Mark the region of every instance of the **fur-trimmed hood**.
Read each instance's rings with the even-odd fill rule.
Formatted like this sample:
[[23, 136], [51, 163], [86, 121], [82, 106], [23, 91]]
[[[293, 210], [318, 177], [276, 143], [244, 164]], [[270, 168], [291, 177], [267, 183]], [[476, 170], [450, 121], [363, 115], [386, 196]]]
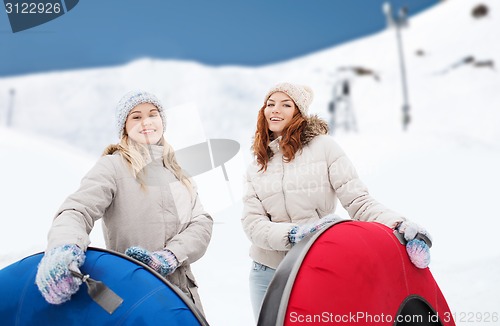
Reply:
[[[320, 118], [316, 115], [311, 115], [306, 118], [307, 125], [302, 132], [301, 137], [301, 143], [303, 148], [310, 143], [314, 138], [320, 135], [327, 135], [329, 130], [327, 122]], [[268, 146], [268, 153], [269, 157], [273, 157], [280, 149], [281, 136], [270, 142]]]
[[101, 156], [112, 155], [120, 150], [120, 145], [118, 144], [109, 144], [104, 150]]
[[327, 122], [320, 118], [316, 115], [312, 115], [306, 118], [307, 123], [306, 127], [303, 131], [301, 137], [301, 141], [303, 146], [307, 145], [314, 138], [319, 135], [327, 135], [329, 130]]

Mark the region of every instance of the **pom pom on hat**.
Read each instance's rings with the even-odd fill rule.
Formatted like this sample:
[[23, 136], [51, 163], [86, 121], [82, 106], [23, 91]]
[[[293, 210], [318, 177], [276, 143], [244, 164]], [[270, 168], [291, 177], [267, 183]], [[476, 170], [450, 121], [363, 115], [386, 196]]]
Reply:
[[122, 137], [126, 120], [131, 110], [139, 104], [148, 103], [152, 104], [158, 108], [162, 120], [164, 131], [166, 127], [166, 116], [162, 105], [156, 96], [150, 93], [143, 91], [138, 90], [134, 90], [127, 93], [121, 98], [117, 105], [115, 113], [116, 123], [116, 128], [119, 139]]
[[276, 85], [269, 90], [265, 97], [266, 102], [272, 94], [278, 92], [282, 92], [286, 94], [294, 101], [298, 108], [301, 114], [305, 117], [307, 117], [309, 108], [314, 96], [312, 89], [308, 86], [300, 85], [284, 82]]

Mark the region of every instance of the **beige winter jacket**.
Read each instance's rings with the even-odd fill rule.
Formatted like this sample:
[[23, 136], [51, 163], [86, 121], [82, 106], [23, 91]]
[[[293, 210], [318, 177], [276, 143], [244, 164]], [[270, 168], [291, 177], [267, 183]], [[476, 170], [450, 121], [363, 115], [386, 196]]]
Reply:
[[288, 238], [289, 231], [295, 225], [312, 222], [335, 211], [338, 198], [351, 217], [356, 220], [380, 222], [392, 228], [400, 221], [406, 220], [403, 216], [387, 209], [370, 196], [366, 187], [359, 178], [352, 164], [343, 151], [331, 137], [327, 135], [327, 124], [322, 120], [314, 116], [308, 118], [308, 123], [302, 138], [303, 148], [290, 163], [285, 163], [279, 148], [279, 138], [269, 144], [273, 154], [265, 172], [258, 172], [259, 167], [255, 161], [249, 166], [246, 176], [246, 193], [244, 197], [244, 211], [242, 219], [243, 228], [251, 242], [250, 257], [257, 262], [273, 268], [277, 267], [291, 247]]
[[161, 250], [165, 248], [173, 252], [180, 263], [176, 271], [166, 278], [190, 297], [201, 310], [201, 305], [197, 291], [196, 282], [189, 265], [201, 258], [204, 254], [211, 238], [213, 222], [210, 216], [204, 209], [194, 188], [192, 197], [189, 191], [163, 164], [161, 146], [151, 146], [155, 160], [148, 165], [140, 175], [146, 186], [141, 186], [120, 154], [102, 156], [82, 180], [80, 187], [76, 192], [68, 197], [57, 212], [48, 236], [48, 249], [65, 244], [76, 244], [85, 251], [90, 242], [88, 235], [92, 229], [96, 220], [102, 218], [104, 238], [108, 249], [122, 253], [130, 246], [139, 246], [151, 251]]

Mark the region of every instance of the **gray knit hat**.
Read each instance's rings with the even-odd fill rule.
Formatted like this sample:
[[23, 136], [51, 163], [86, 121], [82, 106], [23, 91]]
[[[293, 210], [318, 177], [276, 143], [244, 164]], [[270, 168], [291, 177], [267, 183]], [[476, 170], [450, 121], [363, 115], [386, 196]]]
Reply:
[[148, 103], [152, 104], [158, 108], [163, 125], [164, 131], [166, 127], [166, 116], [163, 107], [160, 102], [155, 95], [147, 92], [138, 90], [134, 90], [127, 93], [121, 98], [117, 105], [115, 113], [116, 121], [116, 128], [119, 138], [123, 137], [123, 133], [126, 120], [131, 110], [139, 104]]
[[268, 92], [265, 97], [266, 102], [272, 94], [276, 92], [282, 92], [286, 94], [294, 101], [303, 117], [307, 117], [309, 108], [314, 96], [313, 92], [311, 88], [307, 86], [300, 85], [284, 82], [285, 83], [280, 83], [272, 87]]

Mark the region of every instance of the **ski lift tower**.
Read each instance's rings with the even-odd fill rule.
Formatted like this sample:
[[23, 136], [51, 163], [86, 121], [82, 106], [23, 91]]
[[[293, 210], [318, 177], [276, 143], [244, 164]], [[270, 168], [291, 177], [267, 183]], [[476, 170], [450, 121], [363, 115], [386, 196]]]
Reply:
[[330, 120], [329, 126], [331, 134], [334, 134], [336, 130], [343, 128], [347, 131], [357, 131], [357, 126], [356, 119], [352, 105], [351, 94], [352, 82], [351, 71], [346, 73], [339, 73], [337, 82], [334, 85], [332, 93], [332, 99], [329, 104]]
[[401, 77], [403, 97], [403, 103], [402, 107], [403, 117], [403, 130], [407, 129], [411, 119], [409, 111], [410, 111], [410, 107], [408, 97], [408, 92], [406, 72], [404, 57], [403, 46], [401, 32], [401, 28], [407, 27], [407, 11], [406, 7], [400, 8], [396, 17], [393, 15], [391, 6], [389, 2], [385, 2], [383, 5], [383, 11], [386, 16], [387, 20], [387, 24], [389, 28], [394, 27], [395, 28], [397, 41], [400, 64]]

